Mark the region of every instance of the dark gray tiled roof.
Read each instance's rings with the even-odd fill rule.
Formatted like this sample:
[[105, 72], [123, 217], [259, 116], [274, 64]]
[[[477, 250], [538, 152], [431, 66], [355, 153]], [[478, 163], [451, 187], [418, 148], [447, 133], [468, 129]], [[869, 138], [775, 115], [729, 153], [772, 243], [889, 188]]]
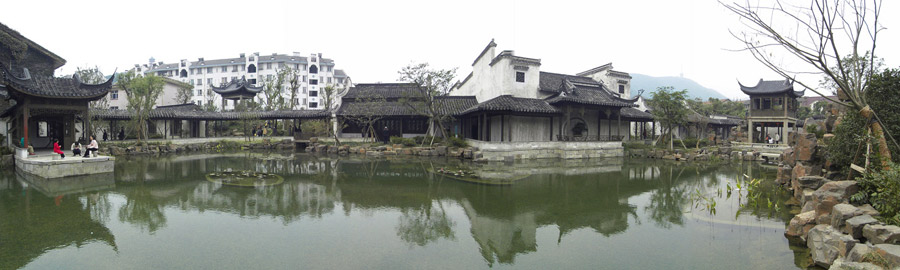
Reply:
[[574, 88], [560, 94], [554, 97], [547, 99], [548, 103], [554, 104], [567, 102], [588, 105], [594, 105], [618, 107], [638, 107], [630, 100], [625, 100], [614, 96], [601, 86], [598, 87], [582, 86], [575, 85]]
[[67, 98], [90, 99], [97, 99], [107, 94], [111, 87], [115, 76], [110, 77], [106, 82], [97, 85], [85, 84], [75, 77], [58, 77], [32, 76], [23, 71], [22, 76], [17, 76], [7, 69], [5, 63], [0, 63], [0, 84], [4, 84], [8, 90], [36, 97], [51, 98]]
[[537, 99], [513, 97], [509, 95], [503, 95], [480, 103], [462, 112], [461, 115], [477, 112], [487, 111], [496, 112], [536, 113], [541, 114], [556, 114], [561, 112], [558, 109], [548, 104], [545, 100]]
[[335, 69], [334, 72], [334, 77], [337, 78], [347, 77], [346, 72], [345, 74], [344, 70], [339, 69]]
[[346, 99], [373, 98], [373, 97], [382, 98], [389, 100], [393, 100], [403, 98], [407, 98], [419, 96], [418, 85], [411, 83], [377, 83], [373, 84], [357, 84], [353, 87], [349, 88], [343, 98]]
[[239, 78], [241, 79], [233, 80], [226, 85], [221, 87], [212, 86], [212, 90], [219, 94], [223, 96], [246, 96], [253, 97], [258, 93], [262, 91], [263, 87], [259, 86], [252, 86], [247, 82], [245, 77]]
[[588, 77], [576, 76], [556, 73], [544, 72], [539, 72], [539, 90], [549, 92], [558, 93], [563, 91], [563, 81], [567, 79], [571, 82], [574, 83], [598, 86], [601, 84]]
[[[210, 112], [192, 109], [186, 109], [158, 108], [150, 111], [150, 120], [157, 120], [178, 119], [185, 120], [219, 120], [224, 121], [245, 119], [247, 115], [251, 118], [263, 120], [282, 119], [303, 119], [322, 118], [326, 117], [328, 113], [323, 110], [291, 110], [269, 111], [245, 112]], [[94, 117], [103, 120], [130, 120], [132, 115], [128, 110], [109, 109], [107, 110], [92, 110]], [[197, 109], [200, 107], [195, 105]]]
[[765, 80], [760, 79], [756, 86], [751, 87], [745, 86], [739, 82], [739, 84], [741, 91], [748, 95], [757, 95], [764, 94], [762, 95], [788, 93], [794, 97], [798, 97], [803, 96], [803, 91], [794, 91], [793, 87], [793, 83], [789, 80], [763, 81]]
[[[422, 107], [414, 108], [414, 106], [425, 106], [424, 102], [406, 101], [408, 102], [394, 101], [367, 101], [349, 100], [343, 102], [338, 110], [337, 115], [342, 116], [358, 116], [369, 115], [392, 116], [420, 116], [423, 110]], [[478, 100], [473, 96], [444, 96], [440, 97], [436, 97], [436, 107], [438, 112], [444, 115], [458, 115], [465, 110], [476, 105]]]
[[623, 118], [631, 120], [645, 120], [649, 121], [654, 119], [653, 115], [650, 113], [639, 110], [635, 108], [627, 107], [626, 108], [622, 108], [620, 112]]

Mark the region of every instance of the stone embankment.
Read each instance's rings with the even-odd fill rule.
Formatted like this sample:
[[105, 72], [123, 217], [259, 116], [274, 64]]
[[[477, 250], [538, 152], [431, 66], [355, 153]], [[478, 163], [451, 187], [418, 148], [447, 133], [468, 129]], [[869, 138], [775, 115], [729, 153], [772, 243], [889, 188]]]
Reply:
[[626, 151], [626, 155], [632, 157], [673, 160], [678, 161], [696, 161], [725, 160], [737, 160], [752, 161], [761, 160], [760, 152], [744, 151], [735, 151], [727, 144], [719, 147], [705, 147], [697, 149], [676, 149], [672, 150], [664, 149], [630, 149]]
[[462, 148], [439, 145], [431, 147], [412, 147], [399, 144], [374, 146], [366, 145], [355, 146], [345, 145], [336, 145], [332, 143], [318, 141], [316, 138], [311, 138], [308, 145], [305, 150], [310, 153], [348, 155], [353, 154], [371, 157], [394, 156], [398, 155], [413, 156], [452, 157], [466, 159], [477, 159], [481, 156], [478, 152], [478, 149], [474, 147], [466, 147]]
[[238, 150], [242, 149], [259, 150], [281, 150], [285, 151], [294, 149], [293, 141], [288, 139], [277, 141], [265, 140], [253, 142], [252, 143], [235, 141], [216, 141], [186, 144], [150, 144], [144, 143], [137, 145], [130, 145], [126, 146], [110, 144], [102, 145], [99, 150], [101, 154], [106, 154], [114, 156], [143, 155], [151, 155], [175, 153], [198, 152], [224, 150]]
[[797, 134], [788, 139], [792, 149], [785, 150], [781, 157], [783, 163], [779, 166], [776, 181], [793, 192], [794, 197], [790, 202], [802, 206], [801, 210], [788, 224], [785, 233], [791, 240], [807, 246], [810, 250], [811, 258], [810, 263], [830, 269], [884, 269], [872, 261], [900, 270], [900, 227], [882, 224], [874, 218], [880, 214], [870, 205], [852, 205], [849, 198], [860, 190], [856, 181], [848, 180], [825, 160], [824, 146], [818, 144], [814, 134]]

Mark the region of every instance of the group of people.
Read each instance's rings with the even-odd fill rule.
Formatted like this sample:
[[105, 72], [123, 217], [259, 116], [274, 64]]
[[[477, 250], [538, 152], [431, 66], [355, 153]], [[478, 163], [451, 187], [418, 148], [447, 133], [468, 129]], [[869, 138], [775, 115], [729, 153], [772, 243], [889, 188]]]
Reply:
[[775, 136], [774, 138], [770, 136], [767, 135], [765, 139], [765, 143], [770, 144], [776, 144], [781, 143], [781, 138], [780, 134], [775, 134]]
[[[110, 138], [107, 132], [108, 131], [104, 129], [102, 132], [102, 139], [103, 141], [107, 141], [109, 139], [114, 139], [115, 137], [114, 138]], [[118, 134], [117, 136], [118, 140], [124, 140], [125, 138], [125, 132], [123, 127]]]
[[[90, 136], [90, 142], [85, 149], [82, 157], [86, 158], [91, 156], [91, 152], [96, 152], [99, 148], [99, 143], [95, 140], [93, 136]], [[58, 139], [54, 139], [53, 145], [53, 149], [54, 153], [59, 154], [61, 158], [65, 158], [65, 153], [61, 149]], [[82, 155], [82, 145], [78, 142], [74, 142], [71, 147], [73, 155], [76, 156]]]

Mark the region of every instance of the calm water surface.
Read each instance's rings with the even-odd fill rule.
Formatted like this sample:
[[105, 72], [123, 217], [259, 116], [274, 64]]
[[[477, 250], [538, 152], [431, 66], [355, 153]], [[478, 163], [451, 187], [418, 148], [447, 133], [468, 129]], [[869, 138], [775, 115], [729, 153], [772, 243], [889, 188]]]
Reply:
[[[395, 160], [333, 159], [306, 155], [256, 154], [218, 155], [195, 155], [118, 159], [115, 174], [70, 180], [40, 181], [0, 172], [0, 269], [359, 269], [470, 269], [493, 268], [540, 269], [794, 269], [805, 259], [804, 250], [790, 246], [782, 233], [790, 217], [788, 206], [750, 205], [744, 190], [727, 195], [724, 189], [748, 178], [772, 179], [775, 171], [757, 165], [734, 163], [719, 165], [675, 163], [638, 159], [616, 159], [477, 164], [457, 161], [401, 159]], [[286, 180], [280, 185], [252, 188], [230, 187], [205, 180], [206, 173], [230, 170], [248, 170], [280, 174]], [[499, 185], [478, 184], [431, 173], [440, 168], [470, 171], [480, 176], [477, 182], [503, 183]], [[781, 204], [789, 195], [764, 184], [762, 198]], [[716, 201], [715, 214], [710, 214], [707, 201], [697, 202], [699, 195]]]

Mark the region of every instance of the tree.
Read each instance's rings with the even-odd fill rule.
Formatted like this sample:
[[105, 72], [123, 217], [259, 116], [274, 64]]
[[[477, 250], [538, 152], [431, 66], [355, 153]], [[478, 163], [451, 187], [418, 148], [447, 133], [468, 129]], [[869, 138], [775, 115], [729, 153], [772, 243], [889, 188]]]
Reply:
[[183, 104], [190, 103], [193, 95], [193, 92], [194, 86], [189, 84], [180, 84], [177, 90], [175, 100], [177, 104]]
[[355, 111], [350, 112], [343, 117], [354, 123], [361, 129], [361, 133], [363, 137], [367, 137], [367, 135], [375, 141], [378, 136], [374, 126], [376, 122], [384, 118], [384, 114], [380, 110], [384, 105], [387, 102], [385, 97], [376, 91], [368, 91], [362, 90], [353, 102], [355, 103], [354, 108]]
[[[93, 119], [93, 115], [92, 111], [97, 110], [104, 110], [109, 108], [109, 102], [108, 98], [102, 98], [88, 103], [88, 109], [85, 113], [84, 118], [81, 120], [87, 123], [84, 132], [85, 134], [92, 135], [98, 133], [98, 127], [94, 126], [92, 119]], [[98, 84], [103, 83], [106, 79], [97, 66], [92, 67], [77, 67], [75, 74], [79, 77], [81, 81], [87, 84]]]
[[241, 100], [236, 102], [234, 111], [239, 112], [239, 117], [242, 129], [245, 135], [246, 141], [250, 141], [253, 135], [252, 132], [254, 126], [258, 125], [260, 120], [253, 112], [261, 110], [260, 104], [251, 99], [248, 100]]
[[208, 89], [205, 95], [205, 102], [202, 107], [203, 110], [206, 111], [210, 112], [214, 112], [218, 110], [215, 104], [215, 101], [216, 93]]
[[164, 84], [164, 80], [160, 77], [149, 75], [137, 77], [133, 70], [121, 75], [118, 80], [119, 87], [123, 89], [127, 96], [128, 102], [128, 109], [132, 116], [131, 125], [137, 133], [137, 137], [138, 143], [149, 137], [146, 129], [149, 118], [150, 112], [154, 107], [158, 98], [161, 95]]
[[288, 102], [282, 102], [282, 106], [284, 109], [291, 110], [295, 109], [299, 103], [297, 99], [298, 99], [298, 92], [301, 85], [299, 78], [299, 73], [296, 71], [286, 67], [285, 71], [285, 75], [288, 81], [288, 86], [290, 93], [290, 98]]
[[453, 84], [456, 69], [430, 69], [428, 63], [421, 63], [419, 64], [411, 64], [403, 68], [399, 72], [401, 81], [413, 83], [418, 86], [411, 97], [400, 99], [404, 104], [409, 107], [418, 114], [428, 118], [430, 123], [428, 133], [433, 136], [437, 136], [434, 127], [438, 127], [440, 131], [440, 136], [445, 137], [450, 133], [443, 123], [452, 119], [442, 107], [446, 104], [440, 102], [440, 97], [447, 96]]
[[[748, 31], [739, 33], [731, 32], [734, 37], [744, 45], [744, 51], [750, 52], [760, 63], [785, 78], [793, 78], [808, 74], [822, 74], [836, 87], [839, 101], [820, 93], [812, 84], [800, 79], [795, 82], [815, 93], [839, 105], [847, 107], [868, 120], [867, 127], [877, 140], [878, 153], [889, 160], [891, 155], [885, 136], [892, 136], [884, 131], [881, 112], [874, 111], [865, 96], [871, 77], [876, 71], [876, 47], [878, 35], [883, 28], [879, 22], [882, 1], [876, 0], [870, 2], [862, 0], [811, 0], [809, 6], [798, 6], [786, 4], [779, 0], [775, 0], [771, 6], [732, 3], [723, 5], [741, 18]], [[785, 67], [782, 63], [785, 55], [804, 64], [802, 67]], [[887, 160], [883, 160], [882, 167], [888, 169]], [[783, 25], [790, 27], [784, 29], [778, 28]]]
[[[322, 88], [322, 92], [320, 95], [321, 104], [324, 109], [326, 113], [326, 123], [333, 123], [330, 121], [332, 118], [332, 113], [335, 108], [334, 102], [338, 97], [337, 89], [330, 85]], [[345, 125], [344, 121], [340, 119], [335, 119], [335, 121], [327, 130], [328, 135], [332, 136], [335, 141], [335, 145], [341, 145], [340, 141], [337, 135], [339, 129], [344, 127]]]
[[685, 106], [687, 90], [675, 91], [673, 87], [669, 86], [667, 87], [659, 87], [656, 92], [652, 93], [651, 99], [647, 100], [648, 104], [652, 109], [652, 113], [655, 119], [661, 124], [663, 128], [661, 139], [668, 135], [669, 150], [673, 149], [673, 129], [681, 125], [685, 124], [688, 112]]
[[285, 107], [284, 104], [284, 99], [282, 95], [282, 91], [286, 77], [290, 76], [291, 72], [289, 68], [279, 69], [275, 77], [268, 77], [265, 79], [262, 93], [262, 106], [264, 110], [269, 111], [277, 110]]

